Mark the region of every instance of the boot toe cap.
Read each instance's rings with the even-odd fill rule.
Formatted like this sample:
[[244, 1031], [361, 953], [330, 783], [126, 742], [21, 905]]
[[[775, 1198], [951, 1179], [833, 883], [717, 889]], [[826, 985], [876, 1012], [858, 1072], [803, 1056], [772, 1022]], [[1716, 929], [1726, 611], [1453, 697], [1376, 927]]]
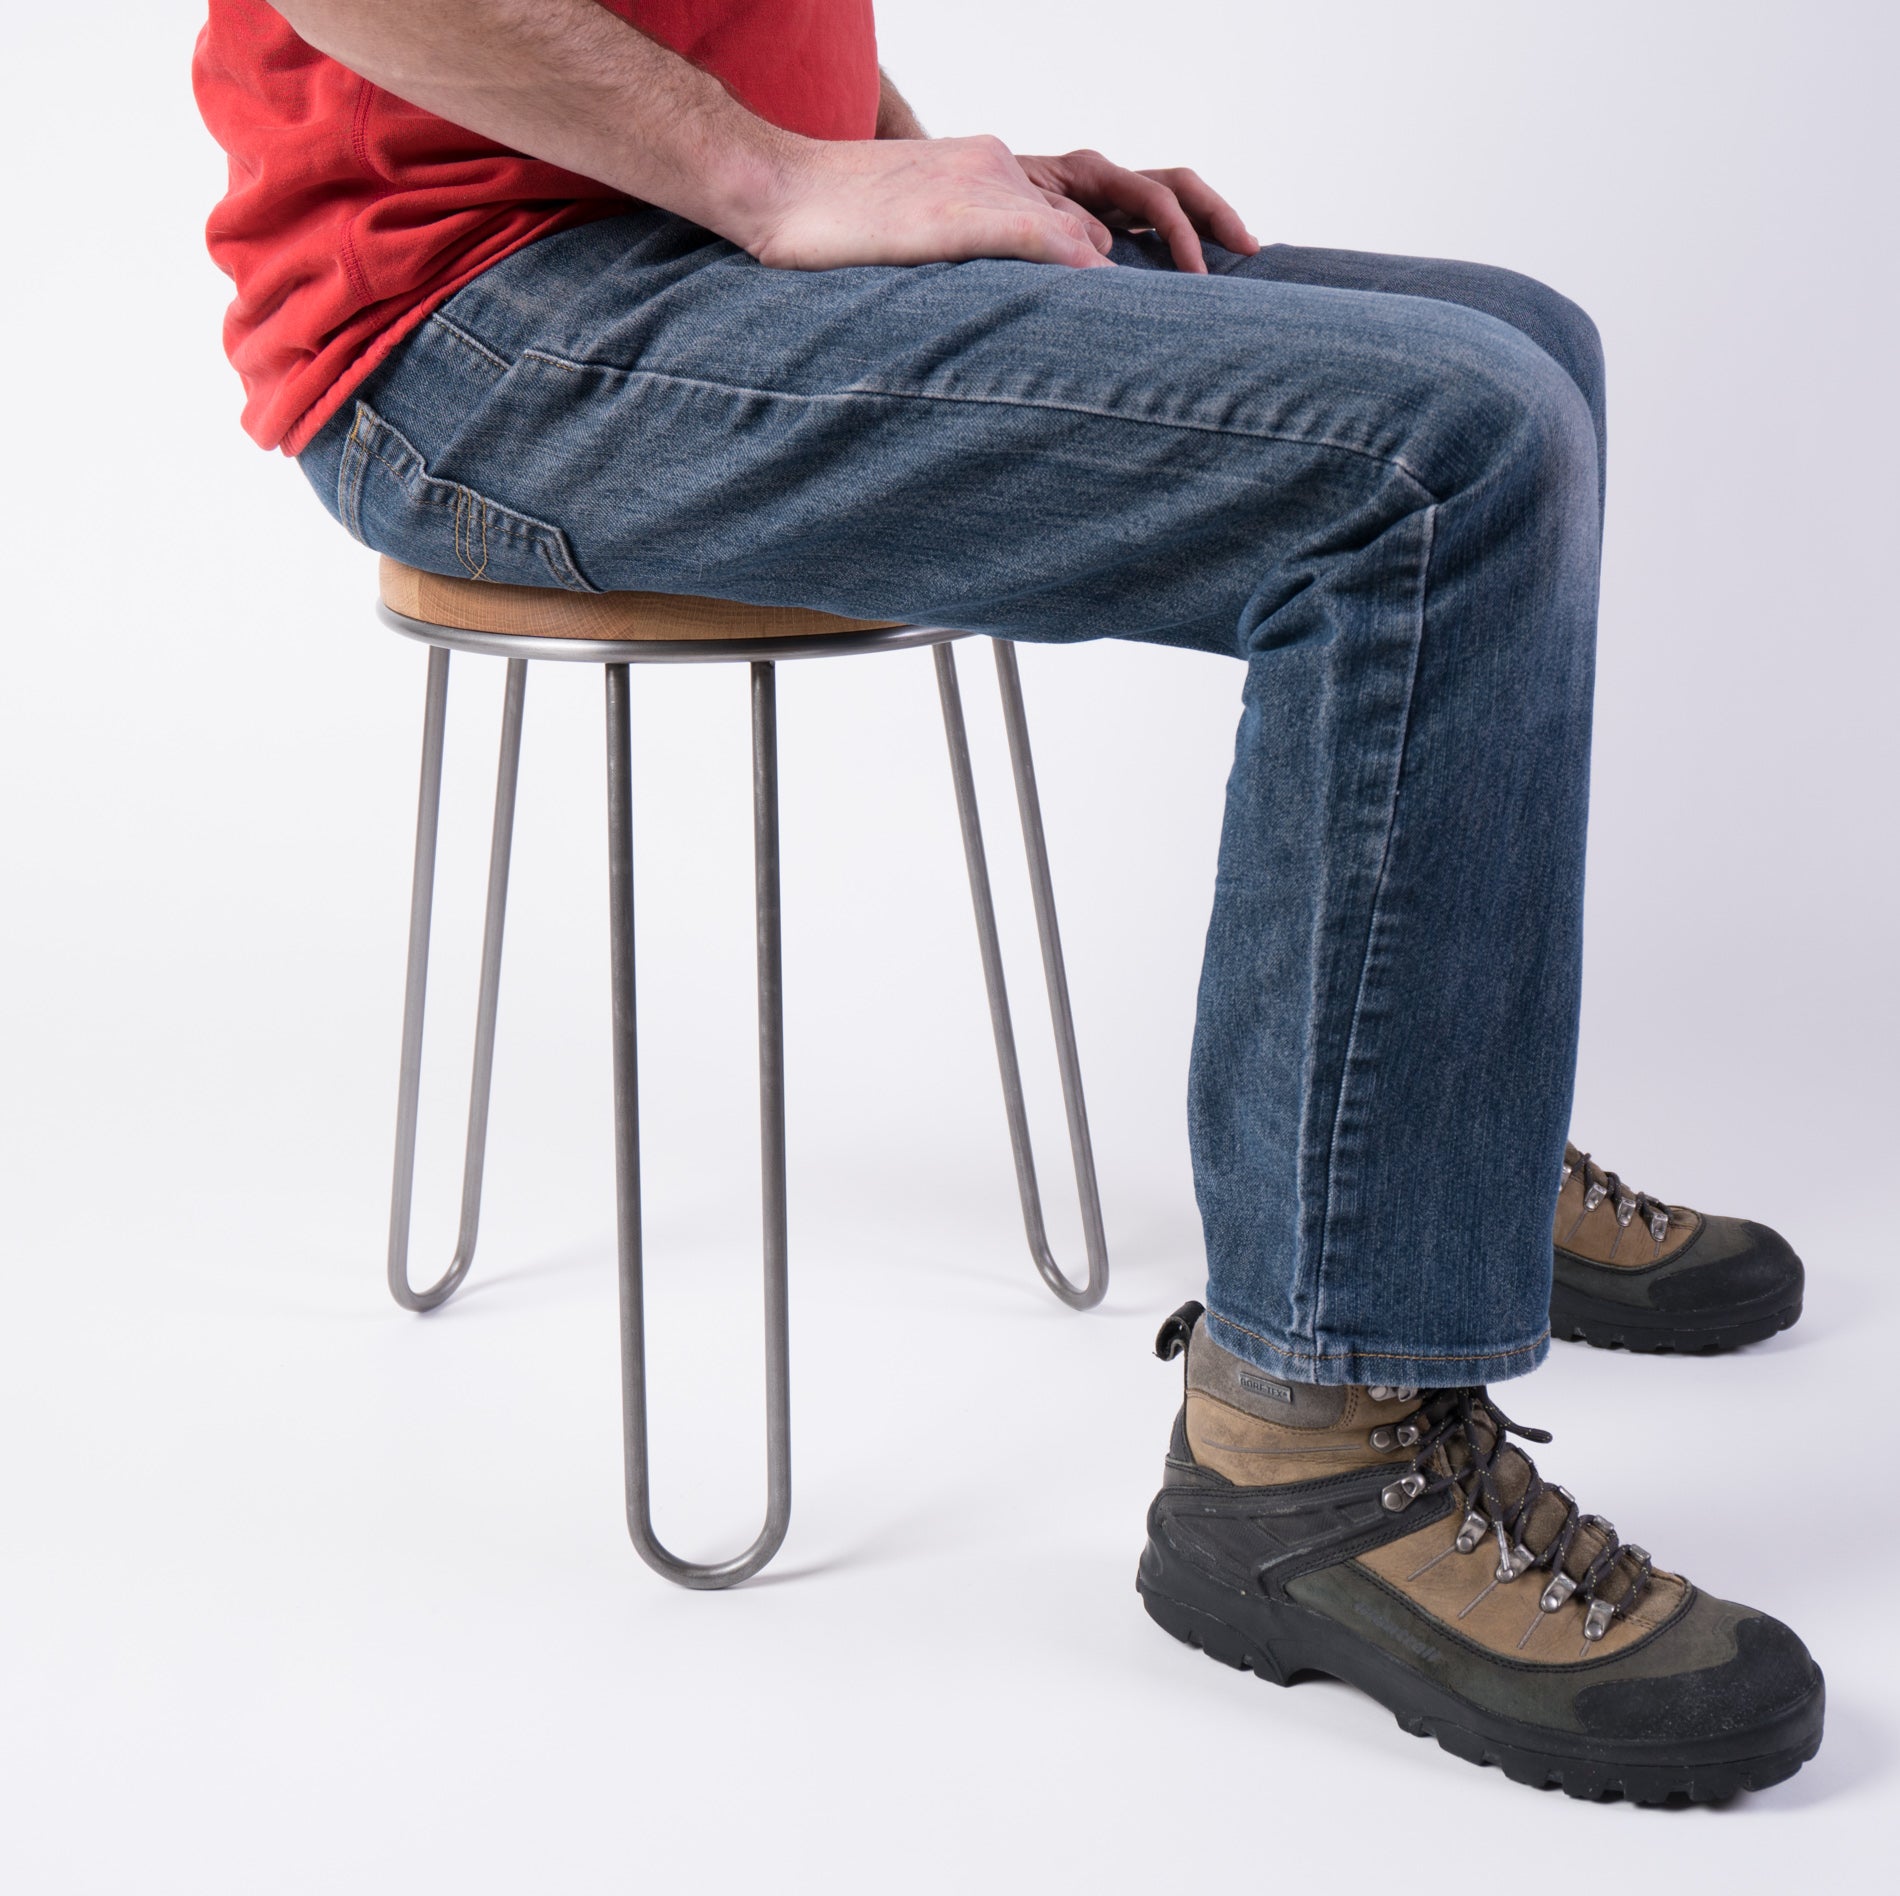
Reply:
[[1703, 1231], [1675, 1269], [1663, 1268], [1650, 1286], [1650, 1302], [1653, 1308], [1675, 1314], [1748, 1308], [1783, 1302], [1801, 1295], [1805, 1278], [1801, 1260], [1784, 1238], [1771, 1228], [1745, 1219], [1708, 1218]]
[[[1685, 1664], [1682, 1670], [1667, 1669], [1587, 1687], [1578, 1696], [1575, 1709], [1586, 1733], [1599, 1739], [1632, 1744], [1688, 1744], [1741, 1739], [1820, 1712], [1823, 1674], [1798, 1636], [1777, 1619], [1700, 1596], [1691, 1612], [1657, 1643], [1658, 1659], [1677, 1648]], [[1706, 1665], [1712, 1641], [1731, 1648], [1727, 1657]]]

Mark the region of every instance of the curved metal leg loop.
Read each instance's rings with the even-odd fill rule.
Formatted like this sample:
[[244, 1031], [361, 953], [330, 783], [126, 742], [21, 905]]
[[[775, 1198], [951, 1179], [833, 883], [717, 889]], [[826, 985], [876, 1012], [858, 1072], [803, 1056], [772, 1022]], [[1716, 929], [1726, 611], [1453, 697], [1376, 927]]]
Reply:
[[1054, 897], [1015, 651], [1006, 640], [993, 643], [1055, 1040], [1089, 1268], [1085, 1285], [1077, 1286], [1065, 1276], [1052, 1255], [1043, 1219], [952, 644], [940, 643], [933, 648], [982, 961], [1027, 1238], [1039, 1274], [1058, 1298], [1075, 1309], [1087, 1309], [1100, 1302], [1107, 1289], [1109, 1264]]
[[508, 661], [497, 777], [459, 1227], [455, 1251], [448, 1269], [433, 1285], [419, 1291], [409, 1283], [408, 1264], [424, 1022], [447, 701], [449, 650], [430, 648], [406, 980], [388, 1256], [388, 1284], [399, 1306], [425, 1312], [443, 1303], [461, 1283], [472, 1264], [478, 1233], [508, 879], [520, 749], [526, 661]]
[[633, 1545], [648, 1565], [670, 1580], [697, 1590], [723, 1588], [747, 1579], [766, 1565], [786, 1536], [791, 1503], [785, 1123], [777, 790], [775, 680], [772, 662], [753, 662], [751, 672], [764, 1258], [768, 1499], [764, 1525], [749, 1549], [727, 1561], [701, 1564], [683, 1560], [658, 1541], [651, 1521], [645, 1357], [638, 1103], [629, 669], [625, 663], [605, 665], [608, 775], [615, 1140], [627, 1522]]

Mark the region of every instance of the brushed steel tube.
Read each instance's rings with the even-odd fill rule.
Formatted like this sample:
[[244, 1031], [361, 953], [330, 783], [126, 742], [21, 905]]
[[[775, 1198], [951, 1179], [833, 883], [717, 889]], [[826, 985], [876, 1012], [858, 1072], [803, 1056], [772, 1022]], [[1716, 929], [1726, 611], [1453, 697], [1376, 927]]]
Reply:
[[723, 1562], [698, 1563], [678, 1557], [658, 1539], [652, 1524], [645, 1350], [644, 1273], [640, 1168], [629, 668], [625, 662], [604, 666], [606, 694], [614, 1120], [627, 1529], [637, 1552], [656, 1572], [686, 1588], [719, 1590], [755, 1575], [776, 1554], [788, 1528], [791, 1499], [786, 1198], [774, 668], [767, 662], [752, 665], [753, 752], [766, 1328], [767, 1506], [764, 1526], [747, 1550]]
[[1005, 720], [1024, 836], [1080, 1205], [1088, 1268], [1086, 1281], [1078, 1286], [1064, 1274], [1051, 1252], [1041, 1203], [953, 648], [948, 642], [933, 648], [956, 799], [1026, 1237], [1037, 1271], [1057, 1298], [1077, 1310], [1093, 1307], [1106, 1294], [1109, 1265], [1053, 893], [1020, 688], [1013, 653], [1004, 641], [995, 641]]
[[420, 1291], [411, 1285], [408, 1270], [425, 1009], [446, 721], [449, 650], [433, 646], [429, 660], [407, 964], [387, 1270], [390, 1290], [398, 1305], [418, 1313], [436, 1308], [453, 1294], [472, 1265], [478, 1237], [525, 689], [526, 660], [508, 660], [498, 761], [458, 1233], [451, 1264], [438, 1280]]

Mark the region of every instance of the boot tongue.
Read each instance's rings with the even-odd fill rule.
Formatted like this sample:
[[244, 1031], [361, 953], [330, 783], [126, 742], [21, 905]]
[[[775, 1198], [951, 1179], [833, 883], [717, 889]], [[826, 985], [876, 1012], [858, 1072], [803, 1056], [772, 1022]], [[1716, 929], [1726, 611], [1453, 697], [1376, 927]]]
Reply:
[[1315, 1434], [1344, 1429], [1354, 1431], [1403, 1420], [1419, 1408], [1419, 1390], [1373, 1392], [1341, 1385], [1316, 1385], [1293, 1382], [1260, 1369], [1226, 1350], [1209, 1332], [1204, 1314], [1197, 1319], [1188, 1338], [1186, 1382], [1187, 1392], [1206, 1396], [1279, 1429]]

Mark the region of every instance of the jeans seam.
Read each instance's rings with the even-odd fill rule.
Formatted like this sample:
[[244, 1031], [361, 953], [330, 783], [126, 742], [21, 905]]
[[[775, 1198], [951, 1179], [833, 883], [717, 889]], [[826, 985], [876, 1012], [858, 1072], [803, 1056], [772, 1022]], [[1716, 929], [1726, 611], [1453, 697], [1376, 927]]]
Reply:
[[365, 458], [374, 460], [385, 468], [395, 480], [401, 481], [405, 479], [405, 473], [403, 467], [383, 454], [373, 445], [365, 441], [360, 444]]
[[338, 512], [346, 531], [359, 542], [363, 542], [360, 518], [360, 493], [368, 455], [367, 443], [359, 436], [366, 408], [359, 401], [355, 406], [350, 430], [344, 446], [339, 468]]
[[1392, 850], [1425, 628], [1431, 560], [1434, 551], [1437, 507], [1424, 509], [1425, 541], [1419, 557], [1413, 635], [1378, 871], [1375, 878], [1362, 956], [1327, 1146], [1324, 1205], [1318, 1250], [1313, 1269], [1312, 1334], [1316, 1348], [1325, 1330], [1325, 1275], [1333, 1247], [1333, 1224], [1340, 1157], [1341, 1129], [1357, 1063], [1361, 1027], [1376, 947], [1381, 935]]
[[[458, 560], [470, 578], [478, 580], [484, 577], [489, 563], [487, 507], [471, 489], [456, 482], [453, 516], [454, 549]], [[474, 541], [474, 529], [472, 523], [466, 531], [466, 548], [464, 522], [465, 516], [480, 516], [480, 563], [471, 558]]]
[[1492, 1359], [1509, 1359], [1537, 1353], [1551, 1338], [1548, 1326], [1529, 1342], [1520, 1345], [1445, 1353], [1376, 1350], [1359, 1347], [1328, 1349], [1316, 1347], [1310, 1351], [1290, 1349], [1231, 1319], [1209, 1312], [1209, 1320], [1247, 1338], [1286, 1360], [1296, 1362], [1325, 1362], [1350, 1360], [1355, 1358], [1397, 1362], [1436, 1363], [1464, 1363]]
[[1083, 403], [989, 395], [952, 394], [864, 385], [817, 394], [769, 389], [616, 364], [576, 361], [539, 348], [522, 351], [521, 362], [536, 361], [573, 373], [600, 372], [771, 400], [816, 403], [863, 399], [928, 402], [964, 406], [1021, 408], [1053, 413], [1084, 415], [1145, 427], [1275, 443], [1342, 454], [1393, 470], [1434, 506], [1443, 500], [1402, 458], [1323, 437], [1264, 429], [1251, 429], [1143, 415]]
[[470, 332], [462, 328], [438, 311], [430, 313], [428, 322], [441, 330], [486, 362], [506, 372], [514, 365]]

